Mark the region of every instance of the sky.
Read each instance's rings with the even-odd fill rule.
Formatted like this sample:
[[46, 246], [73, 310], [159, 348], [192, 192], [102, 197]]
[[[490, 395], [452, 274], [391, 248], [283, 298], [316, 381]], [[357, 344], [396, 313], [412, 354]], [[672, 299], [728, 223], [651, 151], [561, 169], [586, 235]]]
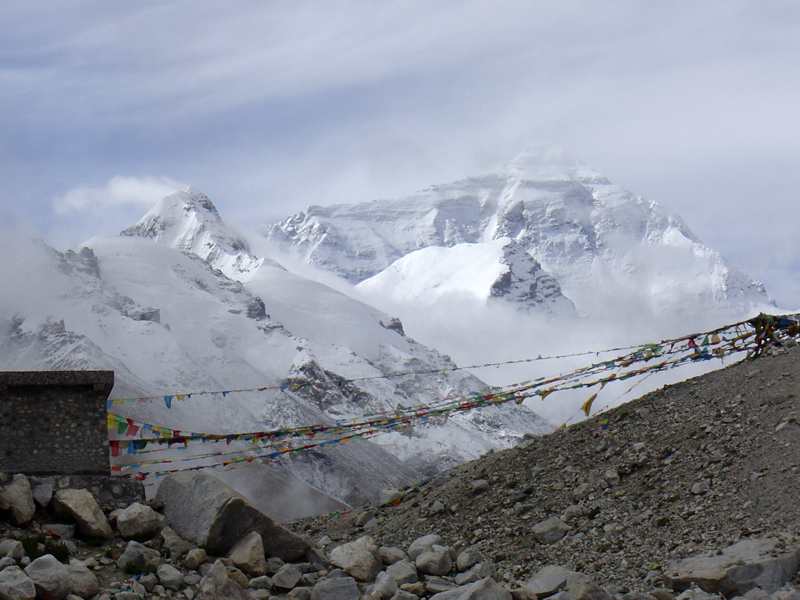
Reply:
[[761, 281], [782, 307], [800, 309], [800, 197], [800, 5], [795, 0], [638, 2], [633, 0], [581, 1], [390, 1], [272, 2], [254, 1], [42, 1], [0, 4], [0, 219], [3, 229], [23, 228], [63, 251], [97, 234], [114, 234], [135, 221], [163, 195], [190, 184], [207, 193], [228, 223], [251, 228], [275, 222], [309, 205], [401, 197], [421, 189], [499, 168], [529, 146], [555, 145], [634, 193], [676, 211], [706, 244]]

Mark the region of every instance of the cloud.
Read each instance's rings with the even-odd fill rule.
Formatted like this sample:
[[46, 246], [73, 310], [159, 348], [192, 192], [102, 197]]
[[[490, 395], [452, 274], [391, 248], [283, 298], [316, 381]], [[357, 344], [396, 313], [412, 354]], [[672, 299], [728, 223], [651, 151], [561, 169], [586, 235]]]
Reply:
[[186, 185], [165, 177], [156, 178], [152, 177], [128, 177], [119, 175], [114, 177], [104, 187], [93, 187], [84, 185], [71, 189], [66, 193], [53, 199], [53, 209], [60, 215], [102, 208], [127, 206], [146, 209], [153, 205], [162, 198], [179, 189], [187, 187]]

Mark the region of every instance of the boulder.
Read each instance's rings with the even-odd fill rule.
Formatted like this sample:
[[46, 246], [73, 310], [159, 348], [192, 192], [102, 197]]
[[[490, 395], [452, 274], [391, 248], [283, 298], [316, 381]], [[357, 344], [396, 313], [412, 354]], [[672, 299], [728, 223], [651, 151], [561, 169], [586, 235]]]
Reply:
[[285, 590], [293, 589], [300, 581], [303, 575], [302, 571], [295, 565], [290, 564], [284, 564], [272, 577], [272, 583], [273, 587]]
[[87, 538], [113, 538], [113, 532], [103, 512], [90, 492], [82, 489], [64, 489], [56, 492], [55, 499], [74, 519], [80, 532]]
[[0, 598], [12, 600], [34, 600], [36, 596], [36, 591], [34, 583], [18, 566], [10, 566], [0, 571]]
[[16, 540], [10, 539], [0, 540], [0, 558], [7, 557], [17, 560], [21, 559], [25, 554], [25, 552], [22, 543]]
[[124, 552], [117, 561], [118, 568], [130, 571], [142, 570], [146, 568], [156, 569], [162, 563], [162, 559], [159, 552], [142, 544], [132, 540], [128, 542]]
[[362, 582], [374, 580], [382, 567], [382, 562], [378, 553], [378, 549], [373, 539], [369, 536], [364, 536], [354, 541], [344, 544], [333, 549], [330, 553], [330, 560], [332, 564], [343, 569], [349, 575]]
[[675, 591], [681, 592], [695, 585], [709, 593], [722, 595], [726, 597], [743, 596], [751, 589], [760, 588], [769, 593], [773, 593], [794, 577], [800, 565], [800, 552], [795, 547], [781, 551], [781, 541], [776, 538], [743, 540], [723, 550], [721, 554], [709, 557], [695, 557], [679, 560], [670, 564], [664, 574], [664, 582]]
[[50, 477], [40, 478], [34, 477], [29, 479], [31, 486], [33, 498], [36, 504], [45, 509], [49, 504], [53, 496], [54, 488], [54, 478]]
[[397, 581], [385, 572], [380, 572], [376, 578], [375, 582], [367, 596], [368, 600], [390, 600], [399, 589]]
[[98, 579], [92, 571], [82, 564], [69, 564], [67, 568], [72, 586], [72, 594], [84, 599], [92, 598], [98, 594], [100, 590]]
[[175, 591], [180, 589], [184, 584], [184, 575], [177, 569], [171, 565], [167, 564], [163, 564], [158, 567], [156, 574], [160, 583], [165, 589]]
[[52, 555], [48, 554], [35, 559], [24, 569], [24, 573], [33, 581], [37, 596], [60, 600], [72, 592], [72, 583], [68, 569]]
[[151, 507], [135, 502], [123, 510], [117, 515], [116, 522], [116, 526], [121, 536], [125, 539], [133, 539], [140, 540], [149, 539], [155, 535], [159, 529], [162, 519]]
[[553, 516], [535, 525], [532, 529], [532, 534], [536, 540], [543, 544], [549, 544], [561, 540], [569, 529], [568, 525], [558, 517]]
[[407, 560], [402, 560], [391, 565], [386, 569], [386, 573], [392, 577], [399, 585], [418, 582], [419, 578], [415, 565]]
[[418, 571], [424, 574], [438, 576], [447, 575], [453, 567], [453, 562], [448, 548], [436, 545], [430, 550], [422, 553], [415, 559], [415, 565]]
[[183, 564], [187, 569], [196, 570], [206, 561], [207, 557], [205, 550], [198, 548], [194, 548], [187, 552], [183, 560]]
[[511, 594], [506, 589], [491, 578], [487, 577], [477, 582], [464, 586], [459, 587], [433, 595], [429, 600], [512, 600]]
[[352, 577], [333, 578], [323, 579], [316, 583], [311, 594], [310, 600], [359, 600], [361, 596], [357, 583]]
[[260, 534], [256, 532], [251, 532], [236, 543], [230, 552], [229, 557], [235, 566], [245, 573], [249, 577], [258, 577], [266, 574], [266, 564], [263, 541]]
[[155, 500], [163, 504], [166, 518], [172, 528], [180, 535], [199, 546], [204, 546], [222, 555], [226, 554], [235, 544], [247, 534], [254, 531], [261, 535], [266, 555], [279, 557], [285, 561], [300, 559], [310, 548], [309, 541], [277, 524], [270, 518], [254, 507], [243, 497], [227, 485], [207, 473], [193, 472], [182, 472], [168, 475], [160, 484]]
[[393, 547], [381, 546], [378, 551], [380, 558], [385, 565], [391, 565], [403, 560], [407, 560], [408, 558], [407, 554], [397, 547]]
[[197, 600], [252, 600], [250, 594], [246, 591], [237, 583], [229, 577], [227, 567], [218, 559], [210, 568], [199, 584], [199, 592], [197, 596]]
[[540, 598], [546, 598], [555, 594], [565, 588], [570, 571], [560, 566], [550, 565], [539, 570], [523, 587]]
[[181, 538], [171, 527], [163, 527], [160, 532], [161, 546], [162, 550], [167, 550], [170, 560], [179, 560], [193, 550], [197, 549], [194, 545]]
[[421, 554], [431, 549], [433, 545], [442, 545], [443, 543], [442, 539], [439, 535], [431, 534], [418, 538], [409, 546], [408, 555], [411, 560], [415, 560]]
[[0, 510], [5, 510], [10, 511], [13, 522], [19, 526], [26, 525], [32, 518], [35, 512], [35, 506], [30, 484], [27, 477], [22, 474], [15, 474], [10, 481], [0, 488]]

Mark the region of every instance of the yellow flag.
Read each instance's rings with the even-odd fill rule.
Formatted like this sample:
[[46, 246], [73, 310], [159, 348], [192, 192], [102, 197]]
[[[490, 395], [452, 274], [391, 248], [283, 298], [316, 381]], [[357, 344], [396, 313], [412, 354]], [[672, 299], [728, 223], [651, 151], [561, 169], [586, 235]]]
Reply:
[[556, 431], [561, 430], [566, 428], [566, 423], [563, 423], [563, 424], [559, 426], [556, 430]]
[[586, 416], [588, 417], [590, 413], [593, 401], [597, 398], [597, 393], [595, 393], [589, 397], [587, 401], [583, 404], [581, 408]]

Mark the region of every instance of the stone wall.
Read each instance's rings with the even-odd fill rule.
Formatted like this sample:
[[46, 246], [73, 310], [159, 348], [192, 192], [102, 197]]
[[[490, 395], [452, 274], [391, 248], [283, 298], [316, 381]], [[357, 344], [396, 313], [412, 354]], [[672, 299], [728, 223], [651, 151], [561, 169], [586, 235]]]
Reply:
[[106, 400], [114, 384], [114, 371], [30, 371], [26, 372], [0, 372], [0, 472], [14, 473], [18, 472], [35, 475], [109, 475], [110, 468], [106, 418]]

